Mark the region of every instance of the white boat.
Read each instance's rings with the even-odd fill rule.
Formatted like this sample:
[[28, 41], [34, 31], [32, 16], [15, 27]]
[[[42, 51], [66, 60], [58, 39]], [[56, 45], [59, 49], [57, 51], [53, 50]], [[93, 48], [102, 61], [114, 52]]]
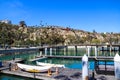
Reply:
[[17, 62], [17, 66], [23, 70], [30, 72], [45, 72], [49, 70], [52, 66], [43, 66], [45, 67], [39, 66], [29, 65], [18, 63]]
[[53, 64], [40, 62], [36, 61], [36, 64], [40, 66], [48, 66], [57, 67], [61, 67], [65, 68], [65, 65], [57, 64]]

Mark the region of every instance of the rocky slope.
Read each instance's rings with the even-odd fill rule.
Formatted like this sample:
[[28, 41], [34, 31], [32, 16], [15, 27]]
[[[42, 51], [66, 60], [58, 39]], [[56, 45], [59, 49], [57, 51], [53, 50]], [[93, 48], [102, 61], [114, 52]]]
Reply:
[[112, 44], [119, 44], [120, 42], [120, 34], [118, 33], [98, 33], [94, 31], [93, 32], [89, 32], [81, 30], [78, 30], [72, 29], [68, 27], [64, 28], [66, 27], [52, 26], [43, 26], [45, 27], [37, 26], [39, 27], [31, 26], [28, 27], [25, 25], [26, 26], [22, 25], [14, 25], [2, 23], [0, 23], [0, 43], [1, 45], [5, 44], [12, 45], [38, 45], [47, 44], [51, 45], [56, 44], [65, 44], [63, 45], [72, 44], [107, 44], [105, 43]]

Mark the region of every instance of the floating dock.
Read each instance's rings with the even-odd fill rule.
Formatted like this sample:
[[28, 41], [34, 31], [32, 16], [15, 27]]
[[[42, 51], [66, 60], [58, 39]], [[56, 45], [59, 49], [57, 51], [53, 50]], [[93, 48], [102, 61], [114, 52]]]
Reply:
[[43, 80], [56, 80], [54, 78], [48, 77], [47, 78], [47, 74], [45, 75], [44, 73], [44, 75], [36, 73], [31, 73], [23, 71], [18, 70], [16, 71], [3, 70], [1, 73], [6, 74], [17, 76], [19, 76], [29, 78]]
[[[82, 59], [83, 56], [60, 56], [52, 55], [48, 55], [45, 57], [52, 58], [59, 58], [72, 59], [72, 58], [75, 59]], [[114, 57], [99, 56], [95, 57], [96, 56], [89, 56], [88, 58], [91, 60], [113, 60]]]
[[30, 61], [34, 61], [47, 58], [48, 57], [43, 56], [45, 57], [41, 56], [36, 56], [36, 58], [34, 59], [28, 60]]
[[[51, 68], [51, 73], [53, 74], [48, 74], [48, 72], [38, 73], [32, 73], [24, 71], [18, 68], [19, 69], [15, 70], [5, 69], [0, 71], [0, 74], [5, 74], [17, 76], [25, 77], [34, 79], [39, 80], [82, 80], [82, 71], [78, 69], [74, 69], [62, 68], [58, 68], [58, 73], [56, 73], [56, 68]], [[115, 79], [114, 75], [108, 75], [104, 74], [106, 75], [96, 74], [94, 71], [94, 78], [97, 80], [115, 80]], [[93, 74], [93, 72], [91, 71], [89, 71], [89, 76], [90, 78]]]
[[[24, 77], [41, 80], [82, 80], [82, 71], [80, 69], [76, 69], [62, 68], [58, 68], [58, 73], [56, 73], [56, 68], [51, 68], [51, 70], [52, 74], [48, 74], [48, 72], [40, 73], [32, 73], [24, 71], [19, 68], [17, 70], [13, 69], [13, 70], [9, 68], [9, 63], [14, 63], [12, 64], [23, 61], [22, 59], [14, 59], [16, 60], [6, 61], [6, 65], [2, 65], [4, 66], [0, 68], [0, 74], [5, 74], [19, 76]], [[107, 73], [99, 74], [95, 71], [94, 72], [94, 78], [97, 80], [115, 80], [114, 74], [112, 75], [108, 75]], [[82, 58], [82, 56], [77, 56], [75, 57], [71, 56], [65, 57], [67, 56], [60, 56], [62, 57], [58, 56], [46, 56], [50, 58], [54, 57], [55, 59], [55, 57], [58, 58]], [[100, 57], [94, 58], [96, 57], [90, 57], [96, 59], [96, 61], [102, 60], [106, 60], [106, 57]], [[93, 74], [93, 72], [89, 70], [89, 76], [90, 78]], [[113, 57], [108, 57], [107, 60], [113, 60]], [[37, 58], [32, 61], [39, 59]], [[107, 69], [107, 67], [104, 68]], [[40, 58], [42, 59], [41, 56]]]

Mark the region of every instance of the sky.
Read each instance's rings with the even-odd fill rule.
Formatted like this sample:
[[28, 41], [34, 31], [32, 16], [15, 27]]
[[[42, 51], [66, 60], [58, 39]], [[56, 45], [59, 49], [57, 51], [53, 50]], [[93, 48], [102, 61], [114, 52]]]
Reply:
[[94, 30], [97, 32], [115, 32], [119, 33], [120, 31], [120, 0], [0, 0], [0, 20], [11, 20], [13, 24], [19, 24], [20, 21], [25, 21], [28, 26], [39, 25], [41, 23], [45, 25], [53, 25], [65, 27], [70, 27], [70, 28], [82, 30], [91, 32]]

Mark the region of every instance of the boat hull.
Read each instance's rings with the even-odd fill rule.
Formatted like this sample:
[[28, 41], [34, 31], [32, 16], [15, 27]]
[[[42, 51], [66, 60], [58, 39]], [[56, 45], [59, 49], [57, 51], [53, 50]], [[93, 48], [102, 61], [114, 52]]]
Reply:
[[36, 61], [36, 64], [40, 66], [48, 66], [57, 67], [61, 67], [65, 68], [65, 66], [60, 64], [56, 64], [44, 63]]
[[25, 71], [32, 72], [45, 72], [49, 70], [52, 66], [43, 66], [45, 67], [39, 66], [29, 65], [17, 63], [17, 66], [21, 69]]

